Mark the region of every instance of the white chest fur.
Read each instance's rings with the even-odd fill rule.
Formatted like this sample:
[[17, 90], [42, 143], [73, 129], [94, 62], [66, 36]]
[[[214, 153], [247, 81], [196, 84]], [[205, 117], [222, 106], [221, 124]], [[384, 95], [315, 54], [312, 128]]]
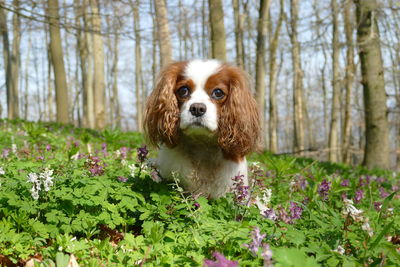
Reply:
[[157, 167], [160, 171], [161, 176], [166, 179], [171, 180], [176, 176], [180, 181], [180, 183], [186, 190], [196, 194], [198, 193], [211, 198], [217, 198], [223, 196], [232, 189], [233, 183], [232, 178], [238, 175], [244, 175], [243, 181], [245, 185], [248, 185], [247, 172], [247, 163], [245, 158], [239, 162], [237, 162], [224, 158], [222, 152], [219, 147], [205, 143], [192, 146], [179, 145], [173, 149], [161, 146], [156, 163]]

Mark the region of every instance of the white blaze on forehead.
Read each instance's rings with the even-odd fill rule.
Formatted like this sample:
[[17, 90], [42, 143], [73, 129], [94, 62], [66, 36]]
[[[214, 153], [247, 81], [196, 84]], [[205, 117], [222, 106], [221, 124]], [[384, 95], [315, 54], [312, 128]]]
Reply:
[[206, 82], [209, 77], [214, 74], [217, 73], [220, 68], [222, 64], [217, 60], [194, 60], [189, 62], [185, 69], [184, 76], [192, 80], [196, 86], [196, 88], [204, 88]]
[[[188, 101], [185, 101], [181, 108], [180, 121], [180, 128], [185, 129], [194, 125], [200, 124], [212, 131], [217, 130], [218, 126], [217, 109], [216, 105], [211, 100], [204, 87], [209, 77], [218, 72], [222, 64], [216, 60], [194, 60], [189, 62], [184, 71], [184, 75], [187, 79], [191, 79], [195, 85]], [[198, 117], [193, 115], [190, 111], [190, 106], [195, 103], [200, 103], [205, 105], [206, 111], [204, 115]]]

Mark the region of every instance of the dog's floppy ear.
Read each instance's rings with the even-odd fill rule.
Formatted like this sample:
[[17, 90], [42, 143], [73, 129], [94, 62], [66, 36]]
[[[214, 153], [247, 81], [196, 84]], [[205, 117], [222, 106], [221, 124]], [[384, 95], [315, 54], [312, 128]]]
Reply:
[[243, 157], [250, 152], [256, 150], [259, 144], [260, 130], [261, 130], [259, 110], [257, 104], [250, 91], [249, 84], [248, 74], [236, 67], [227, 66], [230, 80], [229, 93], [227, 100], [222, 107], [219, 118], [218, 141], [225, 154], [233, 159], [237, 159]]
[[178, 78], [181, 74], [187, 62], [175, 62], [165, 67], [160, 73], [157, 79], [155, 88], [153, 90], [147, 101], [144, 122], [144, 127], [145, 133], [151, 144], [158, 146], [162, 144], [172, 147], [177, 144], [178, 133], [177, 135], [179, 120], [179, 109], [177, 100], [174, 91]]

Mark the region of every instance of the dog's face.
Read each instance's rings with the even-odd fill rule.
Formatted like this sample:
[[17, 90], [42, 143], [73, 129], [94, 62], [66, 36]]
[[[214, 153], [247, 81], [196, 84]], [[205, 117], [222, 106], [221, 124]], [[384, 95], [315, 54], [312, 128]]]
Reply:
[[195, 133], [213, 134], [217, 136], [219, 145], [226, 154], [234, 156], [243, 156], [252, 150], [257, 143], [260, 129], [259, 116], [258, 110], [255, 102], [248, 87], [247, 75], [241, 70], [230, 65], [222, 63], [216, 60], [195, 60], [184, 62], [179, 62], [171, 64], [162, 71], [155, 87], [146, 105], [145, 130], [151, 142], [157, 145], [161, 143], [171, 147], [178, 144], [181, 133]]

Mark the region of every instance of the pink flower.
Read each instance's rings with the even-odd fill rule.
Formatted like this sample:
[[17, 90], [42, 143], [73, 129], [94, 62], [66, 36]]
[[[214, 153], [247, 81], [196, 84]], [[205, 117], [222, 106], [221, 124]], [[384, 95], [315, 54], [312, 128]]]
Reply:
[[266, 235], [267, 234], [262, 234], [261, 235], [260, 230], [258, 227], [254, 227], [251, 233], [252, 242], [248, 244], [243, 244], [244, 247], [248, 248], [254, 257], [258, 257], [257, 256], [259, 249], [260, 248], [262, 247], [262, 242]]
[[245, 186], [243, 181], [244, 175], [237, 175], [232, 179], [233, 181], [233, 192], [235, 196], [235, 201], [239, 204], [244, 204], [244, 203], [247, 198], [249, 194], [249, 186]]
[[330, 189], [331, 182], [328, 182], [325, 178], [321, 183], [318, 188], [318, 192], [322, 199], [327, 200], [328, 198], [328, 193]]
[[218, 252], [214, 252], [213, 255], [213, 256], [216, 260], [214, 261], [209, 259], [205, 259], [203, 265], [205, 267], [234, 267], [238, 266], [238, 262], [236, 261], [231, 261], [227, 259], [226, 259], [224, 255]]

